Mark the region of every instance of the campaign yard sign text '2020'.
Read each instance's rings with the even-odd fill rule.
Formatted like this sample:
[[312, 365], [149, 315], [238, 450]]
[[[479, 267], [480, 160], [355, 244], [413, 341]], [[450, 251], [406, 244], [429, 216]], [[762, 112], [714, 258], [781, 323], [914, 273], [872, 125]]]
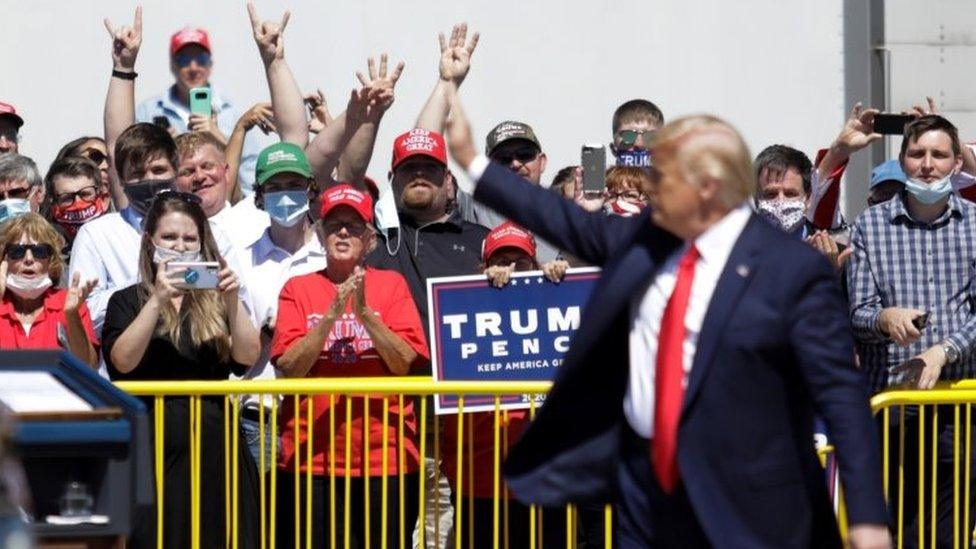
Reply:
[[[597, 268], [569, 269], [562, 282], [556, 284], [549, 281], [538, 271], [514, 274], [504, 289], [491, 288], [484, 275], [436, 278], [428, 279], [428, 306], [434, 380], [495, 381], [541, 381], [553, 379], [582, 317], [584, 307], [601, 273]], [[494, 396], [473, 395], [465, 398], [464, 411], [494, 411]], [[441, 395], [435, 401], [436, 414], [458, 413], [456, 395]], [[502, 408], [528, 408], [533, 395], [502, 397]]]

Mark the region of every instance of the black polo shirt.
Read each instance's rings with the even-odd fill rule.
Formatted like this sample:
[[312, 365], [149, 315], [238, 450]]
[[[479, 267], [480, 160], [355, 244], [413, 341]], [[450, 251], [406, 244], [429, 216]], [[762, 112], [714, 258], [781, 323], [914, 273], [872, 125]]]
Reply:
[[480, 273], [482, 246], [489, 229], [463, 220], [457, 212], [453, 212], [448, 219], [418, 226], [414, 221], [401, 214], [400, 218], [401, 228], [390, 230], [388, 240], [380, 233], [377, 240], [377, 248], [366, 258], [366, 264], [376, 268], [393, 270], [402, 274], [406, 279], [421, 316], [426, 334], [428, 327], [426, 279], [436, 277], [470, 275]]

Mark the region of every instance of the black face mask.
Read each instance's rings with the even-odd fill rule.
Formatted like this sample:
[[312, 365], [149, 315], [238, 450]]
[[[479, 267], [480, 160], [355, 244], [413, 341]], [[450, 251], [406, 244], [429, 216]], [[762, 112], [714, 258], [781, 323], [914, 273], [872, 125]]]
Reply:
[[133, 183], [123, 184], [123, 190], [129, 202], [129, 205], [138, 213], [144, 217], [156, 195], [160, 192], [173, 189], [173, 179], [167, 180], [145, 180]]

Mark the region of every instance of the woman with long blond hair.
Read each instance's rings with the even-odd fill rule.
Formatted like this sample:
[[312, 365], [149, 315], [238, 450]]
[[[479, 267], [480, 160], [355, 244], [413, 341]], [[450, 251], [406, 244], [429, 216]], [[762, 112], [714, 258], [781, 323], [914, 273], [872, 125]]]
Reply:
[[[260, 349], [259, 336], [238, 296], [239, 282], [218, 252], [211, 230], [196, 196], [184, 193], [166, 192], [158, 195], [147, 212], [139, 259], [139, 282], [113, 294], [108, 303], [103, 331], [103, 354], [112, 380], [225, 380], [231, 372], [241, 374], [257, 360]], [[187, 397], [166, 397], [165, 402], [163, 529], [164, 546], [184, 548], [191, 546], [190, 433], [190, 410]], [[206, 547], [225, 546], [224, 444], [211, 442], [225, 440], [224, 398], [203, 397], [198, 423], [204, 443], [199, 468], [206, 485], [200, 492], [201, 546]], [[251, 547], [257, 544], [257, 471], [244, 439], [237, 441], [240, 483], [238, 504], [241, 511], [236, 524], [242, 546]], [[174, 262], [217, 262], [220, 266], [215, 289], [188, 289], [179, 282], [191, 280], [186, 269], [167, 269], [167, 264]], [[140, 523], [129, 545], [155, 545], [155, 512]]]

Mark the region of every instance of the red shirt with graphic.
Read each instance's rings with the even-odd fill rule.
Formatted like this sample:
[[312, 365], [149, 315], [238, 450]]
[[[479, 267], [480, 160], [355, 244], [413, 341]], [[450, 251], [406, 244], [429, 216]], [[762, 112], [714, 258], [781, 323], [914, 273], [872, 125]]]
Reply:
[[[370, 395], [367, 422], [363, 396], [334, 396], [334, 409], [330, 411], [330, 395], [317, 395], [312, 398], [312, 473], [318, 475], [345, 475], [347, 466], [350, 476], [363, 477], [365, 441], [369, 442], [369, 476], [383, 475], [383, 421], [384, 399], [382, 395]], [[284, 286], [280, 294], [274, 338], [271, 349], [271, 361], [275, 365], [284, 352], [317, 325], [331, 306], [338, 288], [321, 272], [291, 278]], [[393, 375], [374, 347], [371, 337], [352, 309], [351, 298], [345, 312], [335, 323], [316, 362], [306, 377], [373, 377]], [[418, 353], [417, 364], [430, 359], [419, 315], [405, 279], [397, 272], [367, 268], [364, 277], [366, 305], [397, 335]], [[398, 422], [403, 419], [404, 472], [412, 472], [419, 468], [417, 425], [412, 398], [404, 396], [402, 410], [396, 394], [387, 397], [387, 476], [399, 473], [399, 448]], [[282, 446], [279, 468], [294, 471], [296, 437], [300, 446], [298, 458], [300, 472], [307, 470], [308, 397], [300, 397], [297, 421], [294, 397], [285, 396], [280, 419]], [[346, 442], [350, 444], [350, 461], [346, 460]], [[351, 407], [351, 422], [347, 423], [347, 407]], [[334, 439], [330, 442], [330, 434], [334, 428]]]

